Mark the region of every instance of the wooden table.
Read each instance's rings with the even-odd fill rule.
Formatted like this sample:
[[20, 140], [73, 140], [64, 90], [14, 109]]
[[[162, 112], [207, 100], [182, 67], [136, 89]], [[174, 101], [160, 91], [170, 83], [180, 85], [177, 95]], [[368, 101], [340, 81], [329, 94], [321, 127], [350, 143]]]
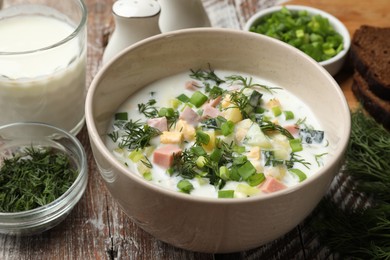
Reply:
[[[308, 227], [311, 217], [306, 220], [284, 236], [268, 244], [253, 250], [224, 255], [217, 255], [197, 253], [178, 249], [159, 241], [136, 226], [121, 210], [106, 189], [98, 173], [91, 151], [85, 126], [78, 136], [86, 150], [89, 162], [89, 183], [84, 196], [71, 213], [60, 225], [40, 235], [28, 237], [16, 237], [0, 235], [0, 259], [203, 259], [331, 259], [335, 258], [318, 240]], [[389, 0], [292, 0], [289, 4], [302, 4], [320, 8], [333, 14], [346, 24], [351, 34], [362, 24], [368, 24], [380, 26], [390, 26], [390, 5]], [[101, 66], [101, 58], [108, 35], [112, 28], [111, 7], [113, 0], [85, 0], [89, 11], [88, 30], [88, 85]], [[214, 7], [219, 4], [231, 6], [234, 11], [228, 14], [233, 15], [237, 25], [242, 28], [245, 21], [257, 10], [273, 4], [275, 0], [203, 0], [208, 12]], [[352, 108], [357, 105], [356, 101], [350, 90], [352, 73], [347, 66], [345, 70], [335, 77], [345, 94]], [[345, 180], [341, 177], [335, 179], [329, 193], [334, 194]], [[221, 18], [213, 15], [217, 19]]]

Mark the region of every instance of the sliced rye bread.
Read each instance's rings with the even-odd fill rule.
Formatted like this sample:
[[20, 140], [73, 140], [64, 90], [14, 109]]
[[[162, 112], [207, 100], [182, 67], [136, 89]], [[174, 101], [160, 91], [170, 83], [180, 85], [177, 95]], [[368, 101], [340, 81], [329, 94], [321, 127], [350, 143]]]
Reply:
[[384, 28], [362, 25], [354, 34], [352, 40], [350, 52], [350, 56], [354, 67], [362, 76], [369, 86], [372, 92], [382, 99], [390, 100], [390, 27]]
[[386, 128], [390, 131], [390, 102], [379, 97], [372, 92], [368, 84], [359, 72], [355, 71], [353, 78], [352, 90], [355, 95], [365, 109], [376, 121], [380, 123]]

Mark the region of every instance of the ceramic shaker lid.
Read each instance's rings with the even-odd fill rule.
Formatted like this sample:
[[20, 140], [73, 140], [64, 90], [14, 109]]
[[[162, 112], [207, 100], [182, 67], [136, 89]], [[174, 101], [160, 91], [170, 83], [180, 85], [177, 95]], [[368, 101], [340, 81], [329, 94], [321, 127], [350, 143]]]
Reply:
[[153, 16], [157, 15], [160, 11], [160, 5], [158, 4], [156, 0], [117, 0], [113, 5], [112, 9], [114, 14], [115, 14], [122, 17], [146, 17]]

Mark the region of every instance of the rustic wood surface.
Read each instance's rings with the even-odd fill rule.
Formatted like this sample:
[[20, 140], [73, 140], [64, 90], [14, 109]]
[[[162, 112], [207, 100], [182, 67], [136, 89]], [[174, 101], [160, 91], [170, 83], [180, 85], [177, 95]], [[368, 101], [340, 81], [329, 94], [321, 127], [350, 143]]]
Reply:
[[[84, 146], [88, 155], [89, 167], [89, 182], [84, 196], [71, 213], [60, 225], [40, 235], [28, 237], [17, 237], [0, 235], [0, 259], [130, 259], [288, 259], [329, 259], [338, 258], [321, 245], [308, 227], [310, 217], [286, 235], [268, 244], [253, 250], [231, 254], [219, 255], [196, 253], [178, 249], [157, 240], [136, 226], [121, 210], [106, 189], [100, 177], [93, 159], [85, 127], [78, 136]], [[290, 4], [302, 4], [320, 8], [330, 12], [346, 24], [351, 34], [362, 24], [368, 24], [382, 26], [390, 26], [390, 7], [389, 0], [292, 0]], [[111, 15], [111, 6], [114, 0], [86, 0], [89, 13], [88, 28], [88, 85], [101, 66], [101, 57], [109, 34], [112, 30], [113, 26]], [[231, 6], [234, 12], [221, 14], [236, 16], [230, 20], [233, 27], [242, 27], [246, 20], [257, 10], [276, 3], [272, 0], [203, 0], [208, 12], [215, 11], [218, 4]], [[335, 77], [343, 90], [351, 106], [355, 107], [357, 103], [350, 90], [352, 73], [348, 68], [348, 63], [346, 67], [340, 74]], [[332, 187], [328, 192], [334, 194], [339, 192], [340, 185], [346, 183], [345, 176], [340, 175], [336, 177]], [[208, 13], [214, 19], [220, 19], [219, 14]]]

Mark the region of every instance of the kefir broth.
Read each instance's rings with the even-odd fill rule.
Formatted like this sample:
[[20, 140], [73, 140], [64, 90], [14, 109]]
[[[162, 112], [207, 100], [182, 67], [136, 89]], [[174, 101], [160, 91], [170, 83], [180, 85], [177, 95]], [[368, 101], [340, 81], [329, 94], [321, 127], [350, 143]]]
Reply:
[[[81, 128], [84, 116], [84, 107], [86, 64], [86, 51], [83, 45], [85, 40], [77, 36], [56, 46], [53, 46], [71, 35], [75, 31], [75, 27], [67, 22], [57, 19], [54, 15], [48, 16], [33, 14], [26, 14], [4, 18], [0, 17], [0, 125], [18, 121], [34, 121], [48, 123], [74, 133]], [[32, 5], [24, 8], [40, 8], [40, 6]], [[80, 34], [84, 38], [84, 33]]]
[[[166, 107], [170, 107], [170, 101], [182, 93], [191, 96], [194, 91], [185, 88], [185, 83], [193, 79], [189, 78], [189, 73], [183, 73], [172, 76], [157, 81], [137, 92], [128, 99], [125, 103], [121, 105], [117, 112], [127, 112], [129, 120], [139, 120], [146, 123], [147, 118], [138, 111], [138, 104], [146, 103], [151, 99], [156, 99], [156, 108]], [[264, 104], [272, 99], [277, 98], [280, 102], [284, 110], [294, 111], [295, 119], [287, 121], [282, 115], [277, 117], [278, 122], [282, 127], [296, 123], [300, 119], [304, 119], [305, 125], [309, 126], [313, 129], [321, 129], [320, 125], [310, 110], [302, 101], [286, 90], [269, 82], [252, 76], [252, 81], [273, 88], [275, 88], [272, 93], [262, 90], [262, 97]], [[308, 168], [302, 164], [295, 163], [294, 167], [304, 172], [308, 178], [316, 173], [326, 162], [326, 155], [328, 151], [326, 137], [322, 142], [317, 144], [303, 144], [303, 150], [297, 153], [300, 159], [303, 159], [310, 164]], [[157, 165], [153, 165], [151, 182], [166, 188], [173, 190], [178, 190], [177, 183], [183, 178], [176, 175], [169, 175], [166, 169], [162, 168]], [[218, 198], [218, 191], [213, 185], [194, 179], [190, 181], [194, 188], [191, 192], [191, 195], [214, 198]], [[137, 172], [136, 166], [128, 157], [129, 151], [122, 152], [121, 148], [118, 154], [118, 143], [114, 143], [110, 137], [106, 137], [106, 142], [107, 148], [113, 153], [116, 158], [133, 172]], [[294, 174], [287, 172], [280, 181], [288, 187], [290, 187], [299, 183], [299, 178]], [[238, 75], [249, 78], [251, 75], [239, 74], [229, 71], [220, 71], [216, 70], [215, 72], [222, 80], [225, 76]], [[234, 181], [228, 181], [222, 190], [235, 190], [237, 186], [240, 182]], [[113, 118], [108, 134], [117, 128], [114, 126], [115, 120]], [[158, 136], [150, 144], [156, 146], [160, 145]], [[246, 197], [245, 195], [237, 193], [234, 197]], [[266, 111], [263, 115], [271, 115], [272, 111]], [[189, 147], [194, 143], [188, 143], [181, 146]], [[264, 165], [264, 157], [258, 161]], [[153, 158], [150, 158], [151, 163]]]

